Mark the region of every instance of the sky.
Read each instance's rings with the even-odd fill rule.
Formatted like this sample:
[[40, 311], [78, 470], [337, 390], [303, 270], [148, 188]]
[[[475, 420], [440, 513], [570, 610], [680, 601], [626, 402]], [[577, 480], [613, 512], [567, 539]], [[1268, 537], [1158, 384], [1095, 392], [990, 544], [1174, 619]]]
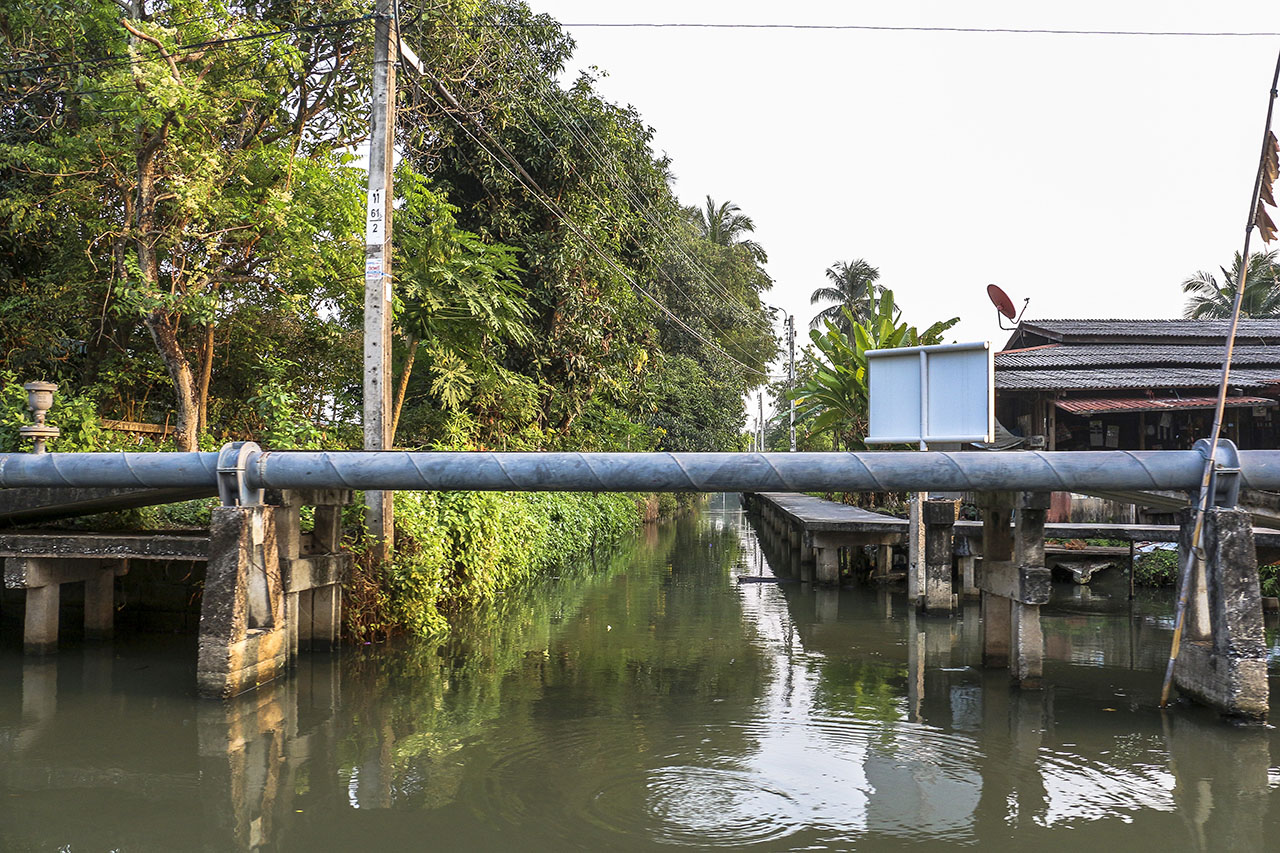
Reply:
[[1007, 342], [985, 288], [998, 283], [1019, 307], [1029, 297], [1026, 319], [1180, 317], [1185, 300], [1179, 284], [1199, 270], [1218, 271], [1241, 247], [1280, 37], [1224, 38], [827, 30], [591, 28], [572, 24], [610, 22], [691, 22], [1113, 30], [1280, 32], [1280, 5], [1272, 2], [1094, 2], [819, 2], [529, 0], [531, 6], [566, 23], [578, 46], [566, 78], [594, 65], [608, 74], [598, 84], [604, 98], [635, 107], [655, 132], [655, 151], [671, 156], [676, 192], [685, 204], [731, 200], [754, 220], [775, 286], [763, 299], [795, 315], [802, 340], [817, 309], [808, 298], [832, 263], [862, 258], [877, 268], [913, 326], [959, 316], [952, 340]]

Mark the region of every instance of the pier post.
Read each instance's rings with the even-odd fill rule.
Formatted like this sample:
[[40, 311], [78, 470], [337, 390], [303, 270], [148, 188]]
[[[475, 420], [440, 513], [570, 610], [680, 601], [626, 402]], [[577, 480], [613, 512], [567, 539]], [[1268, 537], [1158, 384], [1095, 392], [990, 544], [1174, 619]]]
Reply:
[[926, 526], [923, 521], [923, 508], [928, 499], [928, 492], [912, 493], [909, 500], [908, 536], [907, 594], [909, 602], [919, 605], [924, 594], [925, 578], [925, 544]]
[[921, 516], [925, 534], [924, 564], [925, 568], [921, 605], [924, 611], [935, 614], [949, 614], [952, 610], [952, 534], [956, 516], [956, 502], [944, 499], [931, 499], [924, 502]]
[[[1204, 518], [1204, 564], [1198, 574], [1204, 588], [1193, 587], [1187, 632], [1174, 668], [1174, 682], [1180, 691], [1228, 716], [1265, 721], [1269, 708], [1267, 658], [1255, 547], [1250, 516], [1245, 511], [1211, 507]], [[1189, 551], [1193, 521], [1188, 513], [1183, 519], [1180, 552], [1185, 556]], [[1208, 625], [1204, 636], [1197, 636], [1206, 620]]]
[[198, 641], [197, 676], [198, 692], [204, 696], [228, 698], [244, 692], [283, 674], [288, 664], [289, 641], [285, 623], [284, 589], [279, 566], [273, 506], [220, 506], [213, 510], [210, 529], [210, 546]]
[[1020, 493], [992, 493], [984, 496], [982, 503], [983, 535], [983, 559], [977, 582], [982, 594], [984, 665], [992, 667], [1010, 666], [1013, 681], [1024, 688], [1039, 688], [1042, 675], [1044, 644], [1039, 618], [1039, 606], [1048, 602], [1051, 591], [1050, 573], [1044, 565], [1044, 526], [1048, 503], [1047, 493], [1024, 492]]
[[887, 579], [892, 570], [892, 559], [893, 557], [892, 546], [888, 544], [878, 544], [876, 551], [876, 568], [875, 577], [879, 579]]

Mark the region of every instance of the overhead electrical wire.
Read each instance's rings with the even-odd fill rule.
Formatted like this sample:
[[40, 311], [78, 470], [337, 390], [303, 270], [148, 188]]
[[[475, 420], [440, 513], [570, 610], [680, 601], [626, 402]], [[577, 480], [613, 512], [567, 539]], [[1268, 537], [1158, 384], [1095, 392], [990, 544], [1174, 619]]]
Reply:
[[[525, 78], [536, 85], [541, 85], [544, 92], [551, 91], [565, 99], [565, 103], [578, 119], [575, 124], [555, 97], [541, 97], [542, 101], [565, 123], [566, 127], [608, 176], [611, 167], [617, 178], [613, 183], [625, 194], [638, 211], [662, 236], [672, 250], [681, 256], [703, 279], [711, 290], [721, 297], [729, 305], [745, 312], [745, 308], [709, 270], [689, 253], [661, 220], [655, 210], [643, 200], [643, 191], [636, 182], [630, 180], [616, 158], [602, 142], [597, 146], [589, 137], [599, 137], [565, 92], [537, 74], [524, 73]], [[527, 40], [522, 40], [524, 52], [499, 33], [499, 38], [510, 47], [524, 55], [526, 69], [534, 59], [532, 47]], [[456, 29], [457, 24], [450, 19]], [[610, 162], [606, 164], [606, 156]]]
[[[619, 176], [621, 180], [612, 180], [613, 185], [625, 195], [638, 213], [650, 223], [677, 252], [684, 252], [681, 247], [675, 246], [664, 226], [641, 197], [637, 196], [630, 187], [622, 185], [625, 177]], [[538, 93], [539, 99], [550, 108], [588, 151], [609, 179], [609, 168], [588, 138], [572, 130], [572, 120], [554, 102], [543, 93]], [[547, 133], [534, 115], [523, 103], [518, 101], [520, 108], [529, 120], [532, 128], [551, 148], [562, 149]], [[641, 250], [653, 261], [658, 272], [668, 283], [693, 303], [693, 298], [663, 269], [659, 259], [654, 257], [648, 248], [642, 246]], [[707, 283], [714, 290], [718, 289], [721, 297], [725, 299], [730, 307], [745, 311], [745, 306], [733, 300], [724, 288], [712, 278], [708, 278]], [[593, 188], [570, 161], [569, 169], [582, 180], [584, 188], [604, 207], [608, 204]], [[708, 313], [702, 317], [718, 333], [727, 339], [728, 335]], [[499, 36], [513, 51], [518, 49], [504, 38]], [[696, 267], [696, 261], [684, 253], [690, 264]], [[749, 358], [747, 353], [740, 351], [743, 356]], [[587, 133], [595, 134], [589, 127]]]
[[[567, 28], [693, 29], [742, 30], [794, 30], [899, 32], [1036, 35], [1173, 37], [1228, 38], [1280, 37], [1280, 31], [1230, 31], [1120, 30], [1054, 28], [964, 27], [896, 25], [779, 23], [709, 22], [592, 22], [562, 22], [561, 26]], [[525, 24], [499, 24], [506, 28], [524, 28], [530, 26]]]
[[[502, 160], [432, 93], [418, 84], [414, 77], [408, 76], [411, 83], [418, 92], [430, 100], [488, 155], [498, 165], [532, 194], [536, 200], [561, 221], [609, 266], [655, 307], [692, 336], [731, 362], [752, 373], [768, 378], [768, 374], [742, 362], [705, 337], [686, 323], [645, 288], [567, 214], [528, 173], [515, 157], [480, 123], [476, 127], [503, 156]], [[426, 73], [442, 94], [457, 110], [462, 107], [437, 78]]]

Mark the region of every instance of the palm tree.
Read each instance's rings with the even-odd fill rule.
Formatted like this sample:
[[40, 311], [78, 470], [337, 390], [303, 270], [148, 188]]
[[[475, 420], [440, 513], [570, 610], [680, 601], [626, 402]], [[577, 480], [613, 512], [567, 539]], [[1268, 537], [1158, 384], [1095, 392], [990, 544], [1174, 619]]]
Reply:
[[[1235, 252], [1232, 269], [1220, 268], [1223, 278], [1221, 285], [1213, 273], [1200, 271], [1182, 283], [1183, 292], [1191, 295], [1182, 315], [1188, 319], [1229, 319], [1233, 309], [1235, 286], [1239, 277], [1242, 261], [1240, 252]], [[1244, 292], [1241, 309], [1243, 317], [1261, 318], [1280, 317], [1280, 262], [1277, 258], [1278, 249], [1269, 252], [1251, 254], [1244, 286]]]
[[752, 218], [741, 213], [738, 205], [727, 201], [717, 206], [711, 196], [707, 195], [705, 211], [697, 208], [692, 209], [694, 220], [703, 236], [716, 245], [727, 247], [737, 246], [742, 248], [758, 263], [767, 263], [767, 253], [756, 241], [742, 239], [742, 235], [755, 231]]
[[831, 285], [814, 290], [811, 295], [811, 305], [823, 302], [836, 302], [815, 316], [810, 323], [811, 328], [820, 329], [825, 321], [831, 321], [846, 334], [850, 334], [850, 325], [842, 309], [847, 307], [855, 322], [867, 322], [874, 314], [878, 296], [885, 289], [876, 283], [880, 272], [861, 258], [850, 263], [838, 262], [825, 271]]

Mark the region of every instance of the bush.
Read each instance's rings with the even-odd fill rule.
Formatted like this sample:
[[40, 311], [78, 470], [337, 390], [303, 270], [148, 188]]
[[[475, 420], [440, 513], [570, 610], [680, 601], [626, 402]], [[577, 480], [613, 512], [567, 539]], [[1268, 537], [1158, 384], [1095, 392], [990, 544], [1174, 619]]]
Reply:
[[1176, 585], [1179, 571], [1178, 558], [1178, 551], [1167, 549], [1156, 549], [1149, 552], [1136, 554], [1133, 568], [1135, 584], [1144, 586], [1161, 587]]
[[470, 492], [395, 492], [396, 552], [390, 566], [377, 567], [361, 557], [348, 585], [347, 632], [358, 641], [382, 638], [400, 629], [419, 636], [439, 635], [447, 630], [446, 614], [459, 607], [493, 600], [499, 592], [563, 566], [633, 530], [641, 516], [635, 496], [619, 494]]

